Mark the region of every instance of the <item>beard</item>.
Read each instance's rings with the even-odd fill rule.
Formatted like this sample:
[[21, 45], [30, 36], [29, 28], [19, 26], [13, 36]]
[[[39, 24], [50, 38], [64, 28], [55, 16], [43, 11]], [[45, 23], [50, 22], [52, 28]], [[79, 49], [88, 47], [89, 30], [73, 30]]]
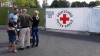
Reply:
[[17, 13], [18, 12], [14, 12], [15, 16]]

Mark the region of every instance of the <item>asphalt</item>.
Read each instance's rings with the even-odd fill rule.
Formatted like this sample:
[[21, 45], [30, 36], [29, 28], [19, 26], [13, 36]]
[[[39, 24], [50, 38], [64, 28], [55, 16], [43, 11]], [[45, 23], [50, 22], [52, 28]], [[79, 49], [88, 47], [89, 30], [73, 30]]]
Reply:
[[100, 35], [98, 35], [92, 34], [87, 36], [87, 35], [72, 34], [59, 32], [51, 31], [40, 31], [39, 36], [40, 36], [40, 40], [39, 47], [32, 48], [23, 50], [22, 51], [20, 50], [19, 49], [17, 53], [9, 53], [7, 49], [8, 43], [8, 39], [7, 35], [6, 30], [0, 30], [0, 56], [100, 56]]

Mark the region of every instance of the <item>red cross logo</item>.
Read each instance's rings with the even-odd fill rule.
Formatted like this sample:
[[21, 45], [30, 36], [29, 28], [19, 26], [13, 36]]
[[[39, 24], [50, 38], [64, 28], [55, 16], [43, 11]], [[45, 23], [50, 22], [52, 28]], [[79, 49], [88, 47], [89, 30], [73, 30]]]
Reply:
[[66, 14], [63, 14], [63, 17], [60, 17], [60, 21], [63, 21], [63, 24], [66, 24], [66, 21], [69, 21], [69, 16], [68, 18]]

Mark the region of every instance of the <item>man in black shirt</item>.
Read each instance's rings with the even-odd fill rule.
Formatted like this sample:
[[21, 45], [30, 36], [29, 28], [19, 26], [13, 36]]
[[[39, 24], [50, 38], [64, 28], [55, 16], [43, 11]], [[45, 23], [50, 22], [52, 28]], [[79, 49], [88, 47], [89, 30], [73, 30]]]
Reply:
[[[30, 27], [29, 29], [30, 25], [29, 22], [32, 21], [33, 21], [30, 15], [26, 14], [27, 12], [27, 10], [26, 9], [22, 9], [22, 13], [23, 14], [19, 15], [18, 23], [20, 28], [20, 32], [19, 37], [20, 41], [19, 45], [20, 43], [20, 48], [18, 49], [23, 50], [25, 48], [24, 45], [25, 43], [26, 45], [26, 47], [29, 48], [30, 46]], [[25, 41], [26, 39], [26, 43]]]

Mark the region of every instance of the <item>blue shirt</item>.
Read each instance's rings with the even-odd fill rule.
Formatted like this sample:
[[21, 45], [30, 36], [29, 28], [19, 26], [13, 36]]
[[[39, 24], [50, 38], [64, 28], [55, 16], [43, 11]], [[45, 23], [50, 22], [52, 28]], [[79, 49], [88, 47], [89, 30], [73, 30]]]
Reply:
[[[15, 16], [12, 12], [10, 15], [9, 13], [9, 17], [8, 15], [9, 19], [14, 20], [12, 21], [16, 23], [18, 19], [18, 15], [16, 14]], [[17, 27], [17, 24], [15, 24], [15, 27]]]
[[12, 12], [11, 15], [10, 13], [8, 17], [10, 17], [8, 18], [14, 21], [15, 22], [17, 22], [18, 18], [18, 17], [17, 13], [15, 16]]

